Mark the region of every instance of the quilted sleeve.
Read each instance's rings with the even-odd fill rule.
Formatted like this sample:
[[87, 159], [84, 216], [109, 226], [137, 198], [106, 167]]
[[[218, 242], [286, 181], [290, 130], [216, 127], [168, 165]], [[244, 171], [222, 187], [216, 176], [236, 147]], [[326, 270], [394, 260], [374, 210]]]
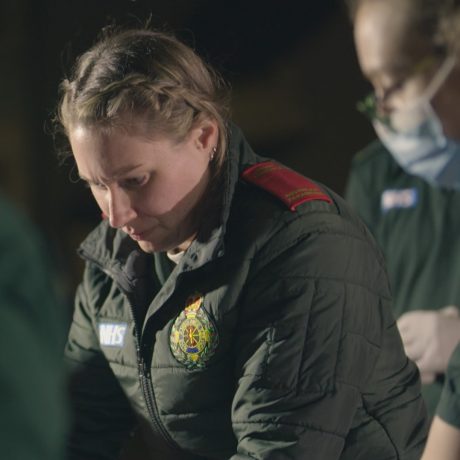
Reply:
[[84, 279], [77, 291], [74, 315], [65, 351], [66, 360], [70, 373], [70, 390], [71, 406], [73, 413], [73, 425], [68, 447], [70, 460], [107, 460], [116, 458], [134, 425], [134, 417], [128, 401], [100, 349], [98, 337], [93, 325], [92, 312], [96, 306], [92, 304], [90, 292], [97, 270], [87, 267], [85, 271]]
[[[235, 351], [237, 356], [236, 377], [238, 382], [232, 408], [232, 423], [239, 447], [232, 459], [282, 460], [287, 459], [329, 460], [358, 457], [343, 454], [356, 448], [363, 458], [406, 458], [402, 454], [424, 439], [421, 426], [398, 429], [391, 418], [379, 417], [386, 411], [365, 406], [363, 400], [378, 363], [380, 384], [386, 386], [381, 393], [387, 404], [398, 407], [399, 392], [392, 386], [414, 385], [414, 393], [420, 397], [417, 371], [412, 366], [407, 368], [407, 382], [400, 382], [399, 375], [407, 362], [400, 341], [386, 337], [387, 329], [393, 334], [391, 313], [387, 318], [381, 311], [389, 305], [381, 301], [388, 295], [386, 278], [372, 247], [365, 239], [324, 228], [297, 239], [289, 246], [289, 237], [281, 234], [276, 244], [270, 244], [253, 263], [259, 267], [250, 281], [242, 301]], [[423, 412], [419, 413], [420, 401], [414, 405], [402, 397], [400, 406], [404, 408], [400, 415], [423, 419]], [[381, 348], [386, 339], [391, 341], [395, 357], [381, 363]], [[355, 442], [365, 424], [371, 428], [359, 443]], [[366, 436], [375, 435], [372, 439], [373, 446], [366, 446]], [[395, 439], [388, 440], [388, 430]], [[375, 409], [375, 416], [367, 413]]]

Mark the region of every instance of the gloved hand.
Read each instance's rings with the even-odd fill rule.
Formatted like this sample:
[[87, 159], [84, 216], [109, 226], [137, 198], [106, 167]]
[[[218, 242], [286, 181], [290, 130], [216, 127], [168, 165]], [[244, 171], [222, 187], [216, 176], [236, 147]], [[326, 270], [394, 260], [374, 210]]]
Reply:
[[449, 359], [453, 351], [460, 339], [460, 318], [459, 309], [454, 306], [448, 306], [439, 310], [418, 310], [409, 312], [402, 315], [397, 322], [407, 356], [415, 362], [419, 368], [423, 383], [431, 383], [434, 379], [436, 373], [445, 373]]

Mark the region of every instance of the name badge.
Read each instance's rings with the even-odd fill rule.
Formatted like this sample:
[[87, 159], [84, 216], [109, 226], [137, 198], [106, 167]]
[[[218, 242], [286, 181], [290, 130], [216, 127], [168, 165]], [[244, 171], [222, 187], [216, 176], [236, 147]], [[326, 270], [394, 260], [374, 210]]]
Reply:
[[415, 207], [418, 201], [418, 192], [417, 188], [410, 188], [406, 189], [388, 189], [383, 192], [381, 196], [381, 209], [383, 213], [385, 213], [392, 209], [404, 209], [411, 208]]

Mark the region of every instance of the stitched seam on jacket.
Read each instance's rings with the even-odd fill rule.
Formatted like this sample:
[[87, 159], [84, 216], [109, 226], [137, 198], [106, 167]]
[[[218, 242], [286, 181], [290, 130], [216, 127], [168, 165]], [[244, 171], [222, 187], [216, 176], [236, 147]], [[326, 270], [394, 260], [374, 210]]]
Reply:
[[[382, 257], [378, 250], [371, 244], [371, 240], [365, 237], [337, 230], [331, 230], [329, 222], [323, 222], [315, 224], [315, 229], [301, 234], [295, 240], [285, 239], [286, 243], [277, 246], [277, 250], [271, 251], [264, 257], [268, 260], [261, 264], [264, 266], [272, 261], [286, 250], [296, 245], [299, 241], [303, 240], [312, 235], [327, 235], [344, 237], [359, 241], [367, 246], [375, 256], [377, 262], [380, 269], [385, 270], [385, 266]], [[277, 238], [284, 230], [289, 229], [289, 223], [285, 223], [285, 225], [277, 232], [260, 248], [254, 258], [256, 261], [260, 254], [272, 240]]]
[[340, 334], [340, 338], [338, 347], [337, 352], [335, 355], [335, 364], [334, 369], [333, 380], [336, 385], [337, 381], [337, 371], [339, 363], [339, 352], [340, 354], [342, 350], [343, 338], [344, 318], [345, 310], [344, 312], [346, 301], [347, 303], [347, 298], [348, 292], [346, 288], [348, 284], [345, 284], [344, 289], [344, 295], [342, 299], [341, 308]]
[[382, 294], [371, 289], [367, 286], [359, 283], [348, 280], [343, 280], [343, 278], [327, 277], [324, 276], [318, 277], [307, 275], [283, 275], [285, 276], [280, 275], [278, 278], [279, 280], [284, 279], [282, 280], [294, 279], [307, 280], [309, 279], [317, 281], [325, 280], [326, 281], [331, 281], [348, 285], [356, 286], [366, 290], [372, 294], [380, 298], [380, 299], [384, 299], [390, 301], [394, 300], [390, 297], [387, 297]]
[[266, 338], [265, 342], [267, 345], [267, 350], [261, 366], [262, 368], [261, 377], [267, 379], [269, 379], [268, 375], [267, 375], [269, 367], [268, 362], [272, 352], [274, 340], [275, 327], [276, 326], [272, 323], [271, 322], [267, 330]]
[[344, 334], [347, 335], [351, 335], [359, 337], [363, 339], [370, 345], [376, 348], [380, 351], [381, 350], [381, 346], [370, 341], [365, 335], [355, 332], [348, 331]]
[[255, 424], [267, 424], [281, 426], [290, 426], [304, 428], [337, 437], [341, 439], [345, 439], [346, 435], [337, 432], [327, 431], [320, 428], [311, 424], [305, 423], [295, 423], [283, 422], [261, 419], [263, 420], [247, 421], [249, 420], [242, 421], [236, 420], [232, 420], [232, 424], [242, 424], [246, 425]]
[[396, 460], [400, 459], [400, 456], [395, 444], [392, 439], [387, 430], [385, 426], [380, 420], [380, 419], [376, 417], [368, 411], [368, 408], [364, 400], [364, 398], [362, 398], [363, 406], [362, 406], [368, 416], [372, 418], [381, 428], [393, 448], [396, 456]]
[[[91, 363], [91, 367], [98, 368], [102, 368], [106, 369], [108, 367], [105, 365], [109, 363], [107, 361], [104, 356], [104, 360], [100, 365], [93, 362]], [[68, 361], [79, 364], [85, 363], [84, 362], [67, 355], [65, 355], [64, 358], [67, 362]]]
[[[296, 394], [300, 394], [298, 393], [301, 392], [301, 377], [305, 354], [306, 352], [306, 343], [309, 337], [310, 320], [311, 312], [309, 308], [308, 315], [304, 329], [304, 337], [301, 357], [298, 368], [297, 372], [296, 387]], [[315, 297], [318, 293], [317, 280], [315, 280], [313, 288], [313, 293], [312, 297], [311, 302], [314, 303]], [[334, 372], [334, 378], [335, 376], [335, 370]]]
[[[330, 385], [324, 385], [324, 389], [320, 390], [311, 389], [308, 387], [303, 389], [301, 388], [297, 390], [293, 389], [293, 387], [289, 385], [284, 385], [279, 383], [277, 384], [272, 384], [265, 386], [260, 384], [256, 386], [257, 389], [262, 390], [274, 391], [278, 390], [289, 391], [294, 392], [296, 396], [305, 395], [309, 396], [312, 395], [318, 395], [322, 396], [331, 393], [330, 388], [329, 390]], [[258, 374], [248, 374], [241, 375], [240, 379], [255, 377], [262, 377], [263, 375], [262, 373]]]
[[[405, 401], [401, 406], [407, 405], [412, 403], [419, 399], [421, 399], [423, 398], [421, 394], [418, 395], [409, 401]], [[396, 408], [393, 408], [389, 410], [384, 412], [381, 412], [381, 416], [385, 415], [394, 410]], [[377, 420], [372, 414], [368, 414], [374, 419]], [[367, 413], [367, 408], [366, 411]], [[400, 407], [399, 405], [398, 407]]]

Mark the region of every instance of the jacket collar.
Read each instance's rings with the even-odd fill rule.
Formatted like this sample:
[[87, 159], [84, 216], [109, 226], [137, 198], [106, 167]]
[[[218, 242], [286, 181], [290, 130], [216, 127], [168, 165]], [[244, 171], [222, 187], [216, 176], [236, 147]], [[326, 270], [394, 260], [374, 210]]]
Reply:
[[[261, 160], [253, 151], [245, 139], [240, 129], [234, 124], [229, 125], [229, 143], [224, 168], [221, 215], [219, 223], [210, 233], [205, 241], [195, 240], [187, 250], [177, 268], [181, 272], [192, 271], [225, 254], [225, 247], [224, 242], [225, 232], [230, 214], [234, 192], [241, 172], [246, 167]], [[96, 229], [91, 232], [81, 245], [78, 251], [83, 258], [91, 261], [96, 264], [105, 272], [118, 281], [121, 285], [132, 286], [143, 273], [151, 262], [152, 257], [142, 251], [134, 241], [121, 231], [110, 228], [107, 221], [103, 221]]]

